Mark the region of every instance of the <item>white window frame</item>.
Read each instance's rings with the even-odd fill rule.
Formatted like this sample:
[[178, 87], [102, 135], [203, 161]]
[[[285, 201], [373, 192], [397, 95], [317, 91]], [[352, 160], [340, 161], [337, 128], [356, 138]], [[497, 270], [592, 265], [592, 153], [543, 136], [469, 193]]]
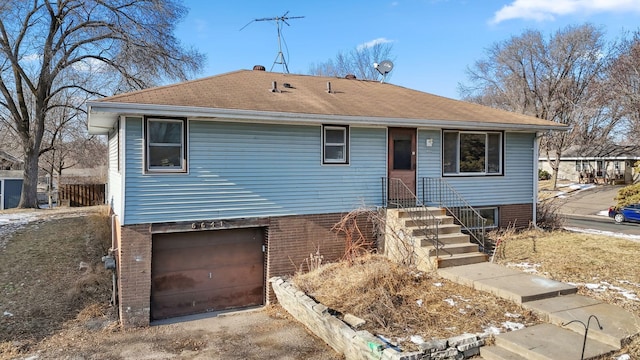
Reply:
[[[441, 156], [442, 162], [442, 172], [443, 176], [502, 176], [504, 173], [504, 133], [499, 131], [472, 131], [450, 130], [443, 130], [442, 135], [442, 152]], [[485, 134], [485, 152], [484, 171], [480, 172], [460, 172], [460, 151], [461, 147], [460, 138], [461, 134]], [[444, 138], [445, 138], [444, 133], [457, 133], [456, 144], [456, 152], [455, 157], [456, 161], [455, 168], [455, 172], [446, 172], [444, 165], [445, 155], [444, 151], [446, 146]], [[499, 157], [498, 161], [499, 165], [499, 170], [496, 172], [488, 172], [489, 160], [488, 162], [489, 156], [489, 134], [495, 134], [499, 135]]]
[[[144, 119], [145, 143], [145, 172], [150, 174], [157, 173], [187, 173], [187, 120], [183, 118], [171, 118], [149, 117]], [[150, 143], [150, 123], [154, 122], [169, 123], [181, 123], [180, 161], [180, 166], [150, 166], [150, 154], [151, 156], [150, 146], [158, 146], [163, 147], [165, 146], [174, 147], [174, 145], [163, 143]]]
[[[322, 125], [322, 164], [327, 165], [348, 165], [349, 163], [350, 151], [349, 147], [350, 141], [350, 130], [348, 125]], [[343, 159], [327, 159], [326, 148], [328, 146], [343, 146]], [[341, 130], [344, 134], [343, 138], [343, 142], [339, 143], [331, 143], [327, 142], [327, 138], [326, 134], [327, 130]]]

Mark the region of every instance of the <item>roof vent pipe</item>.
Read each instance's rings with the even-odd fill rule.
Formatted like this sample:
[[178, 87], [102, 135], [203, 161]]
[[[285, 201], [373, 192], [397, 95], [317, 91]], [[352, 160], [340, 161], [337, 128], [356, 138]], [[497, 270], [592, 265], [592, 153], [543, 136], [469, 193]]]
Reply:
[[331, 82], [329, 81], [327, 81], [327, 93], [332, 93]]
[[277, 87], [277, 83], [278, 82], [274, 81], [272, 83], [272, 88], [269, 90], [272, 92], [280, 92]]

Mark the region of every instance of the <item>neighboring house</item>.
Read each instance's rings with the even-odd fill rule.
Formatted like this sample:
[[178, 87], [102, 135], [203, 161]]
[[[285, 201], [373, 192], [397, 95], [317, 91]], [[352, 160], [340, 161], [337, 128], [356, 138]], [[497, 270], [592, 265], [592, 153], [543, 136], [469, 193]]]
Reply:
[[23, 177], [23, 161], [8, 153], [0, 149], [0, 210], [8, 209], [17, 207], [21, 196]]
[[[558, 173], [558, 179], [561, 179], [584, 183], [588, 183], [592, 182], [603, 183], [633, 184], [637, 179], [637, 175], [634, 167], [637, 161], [640, 161], [640, 149], [635, 146], [609, 145], [594, 146], [583, 147], [573, 146], [568, 149], [561, 155]], [[553, 170], [546, 156], [540, 155], [539, 162], [539, 169], [547, 171], [550, 175]], [[551, 155], [549, 159], [554, 162], [555, 156]]]
[[537, 186], [537, 133], [565, 127], [552, 122], [420, 92], [387, 83], [342, 78], [320, 77], [244, 70], [192, 81], [119, 95], [88, 103], [90, 133], [109, 135], [108, 202], [113, 210], [114, 249], [117, 261], [120, 318], [125, 326], [149, 324], [150, 319], [260, 304], [274, 299], [265, 279], [298, 271], [310, 255], [319, 251], [326, 261], [339, 259], [344, 251], [344, 238], [331, 229], [345, 213], [363, 206], [382, 208], [387, 202], [386, 178], [400, 178], [415, 193], [428, 198], [425, 179], [443, 179], [488, 217], [491, 226], [527, 226], [535, 217]]
[[0, 150], [0, 170], [23, 170], [23, 161], [5, 151]]

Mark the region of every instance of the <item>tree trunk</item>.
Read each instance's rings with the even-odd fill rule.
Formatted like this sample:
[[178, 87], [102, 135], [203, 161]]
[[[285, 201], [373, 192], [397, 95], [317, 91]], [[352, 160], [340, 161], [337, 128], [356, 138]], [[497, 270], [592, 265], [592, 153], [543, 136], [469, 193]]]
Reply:
[[38, 151], [35, 151], [28, 146], [25, 146], [24, 167], [24, 172], [21, 196], [18, 208], [38, 208], [37, 190], [38, 178], [38, 169], [39, 171], [38, 162], [39, 157]]
[[560, 154], [556, 154], [556, 158], [551, 162], [552, 172], [551, 182], [552, 188], [553, 190], [557, 190], [557, 186], [558, 174], [560, 162]]

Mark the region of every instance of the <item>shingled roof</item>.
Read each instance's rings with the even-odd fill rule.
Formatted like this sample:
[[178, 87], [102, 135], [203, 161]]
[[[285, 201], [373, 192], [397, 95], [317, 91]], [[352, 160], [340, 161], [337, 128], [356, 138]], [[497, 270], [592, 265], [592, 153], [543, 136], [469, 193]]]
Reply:
[[89, 102], [89, 128], [94, 133], [102, 133], [113, 125], [119, 114], [171, 115], [176, 116], [241, 118], [245, 119], [260, 118], [286, 122], [317, 120], [325, 123], [331, 120], [394, 126], [483, 127], [536, 130], [563, 129], [563, 125], [545, 120], [430, 94], [387, 83], [372, 81], [342, 78], [287, 74], [252, 70], [242, 70], [186, 82], [127, 93]]

